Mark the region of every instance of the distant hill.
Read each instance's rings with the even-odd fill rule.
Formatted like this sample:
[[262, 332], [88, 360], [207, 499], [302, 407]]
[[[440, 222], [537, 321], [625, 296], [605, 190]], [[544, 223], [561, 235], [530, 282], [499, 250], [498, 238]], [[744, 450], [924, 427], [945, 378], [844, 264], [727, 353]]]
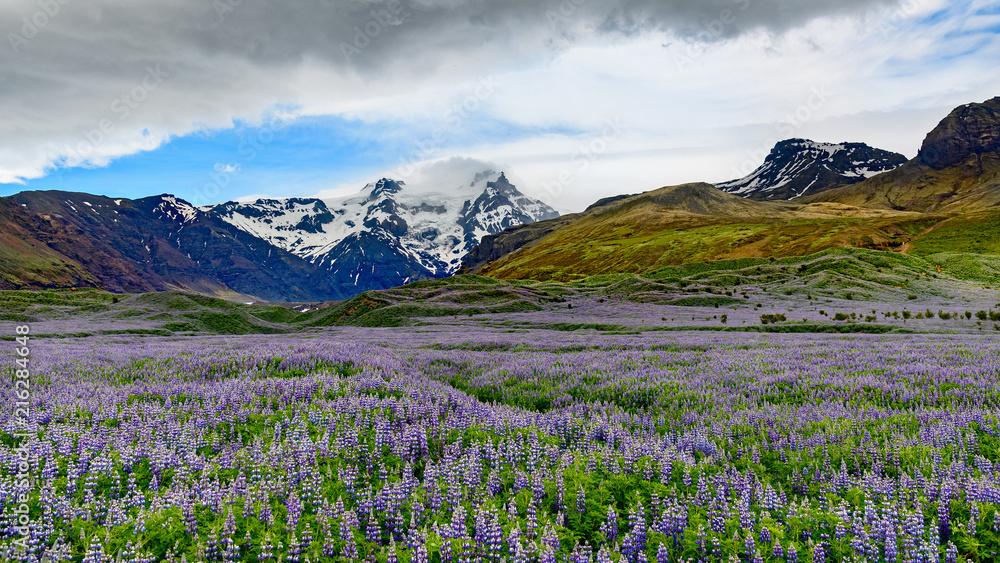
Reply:
[[[21, 192], [5, 199], [31, 217], [34, 227], [20, 235], [39, 243], [32, 248], [56, 258], [33, 278], [22, 273], [25, 259], [4, 260], [0, 265], [3, 271], [5, 289], [40, 287], [88, 286], [128, 293], [182, 289], [209, 294], [231, 297], [253, 295], [263, 299], [278, 300], [290, 296], [311, 300], [333, 289], [317, 275], [317, 268], [288, 253], [271, 248], [258, 239], [211, 218], [184, 201], [168, 195], [131, 200], [60, 191]], [[77, 277], [69, 279], [51, 275], [61, 270], [80, 272]], [[0, 229], [10, 232], [9, 225]]]
[[[756, 201], [725, 193], [706, 183], [668, 187], [608, 202], [575, 215], [513, 229], [485, 238], [480, 248], [470, 253], [462, 271], [501, 278], [569, 281], [593, 275], [629, 272], [639, 273], [685, 263], [734, 258], [798, 256], [838, 247], [860, 247], [894, 251], [913, 239], [912, 233], [919, 233], [940, 219], [916, 213], [866, 209], [827, 203], [806, 204]], [[498, 257], [496, 249], [512, 249]]]

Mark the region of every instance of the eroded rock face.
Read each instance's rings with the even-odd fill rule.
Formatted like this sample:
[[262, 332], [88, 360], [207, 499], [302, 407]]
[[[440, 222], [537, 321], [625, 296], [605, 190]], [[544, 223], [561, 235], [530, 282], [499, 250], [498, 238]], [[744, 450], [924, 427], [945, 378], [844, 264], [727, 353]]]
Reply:
[[939, 170], [961, 164], [971, 157], [987, 154], [995, 159], [1000, 153], [1000, 97], [996, 97], [983, 103], [966, 104], [955, 109], [926, 136], [916, 160], [921, 164]]

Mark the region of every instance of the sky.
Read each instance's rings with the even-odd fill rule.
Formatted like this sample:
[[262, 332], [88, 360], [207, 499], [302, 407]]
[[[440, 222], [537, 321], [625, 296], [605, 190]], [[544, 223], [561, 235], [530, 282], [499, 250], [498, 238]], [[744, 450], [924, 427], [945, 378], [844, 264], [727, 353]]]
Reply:
[[518, 189], [565, 212], [581, 210], [598, 198], [693, 181], [722, 182], [750, 173], [778, 140], [796, 137], [828, 142], [859, 141], [914, 157], [926, 133], [955, 106], [1000, 96], [1000, 2], [924, 0], [289, 0], [175, 0], [155, 3], [112, 0], [4, 0], [0, 5], [0, 113], [0, 196], [27, 190], [57, 189], [133, 198], [169, 192], [199, 205], [238, 199], [348, 195], [382, 176], [404, 181], [409, 189], [445, 191], [469, 182], [477, 170], [503, 170]]

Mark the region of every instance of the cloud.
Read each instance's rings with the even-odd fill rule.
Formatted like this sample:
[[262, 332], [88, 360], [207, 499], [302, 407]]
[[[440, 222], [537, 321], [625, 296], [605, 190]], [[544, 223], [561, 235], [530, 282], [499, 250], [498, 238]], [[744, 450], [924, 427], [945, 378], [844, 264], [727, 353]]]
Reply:
[[[689, 41], [726, 41], [751, 33], [781, 34], [820, 18], [892, 6], [889, 0], [680, 0], [512, 0], [483, 2], [479, 0], [213, 0], [181, 0], [152, 3], [124, 3], [113, 0], [53, 0], [42, 5], [34, 0], [13, 0], [0, 5], [0, 30], [6, 30], [6, 51], [0, 58], [0, 104], [6, 117], [0, 124], [0, 182], [16, 182], [39, 177], [60, 166], [103, 166], [117, 157], [153, 149], [174, 138], [202, 131], [232, 127], [235, 121], [256, 119], [278, 107], [295, 114], [388, 115], [402, 119], [441, 115], [441, 91], [456, 92], [483, 76], [545, 66], [563, 52], [585, 45], [610, 45], [664, 32]], [[413, 100], [396, 104], [403, 92], [412, 93]]]
[[216, 163], [214, 166], [214, 170], [217, 172], [230, 174], [237, 173], [241, 170], [241, 164], [234, 164], [236, 165], [221, 163]]

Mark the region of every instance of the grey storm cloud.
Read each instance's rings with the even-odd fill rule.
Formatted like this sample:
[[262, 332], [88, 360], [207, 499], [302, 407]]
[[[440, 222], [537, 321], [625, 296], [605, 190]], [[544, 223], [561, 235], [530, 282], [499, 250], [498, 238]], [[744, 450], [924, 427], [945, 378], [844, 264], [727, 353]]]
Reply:
[[156, 145], [166, 138], [206, 128], [230, 126], [235, 117], [259, 115], [263, 108], [284, 102], [294, 103], [297, 94], [285, 79], [296, 66], [311, 65], [367, 81], [384, 79], [433, 80], [437, 69], [449, 65], [489, 66], [506, 57], [508, 65], [519, 57], [537, 57], [574, 42], [604, 36], [629, 36], [651, 31], [669, 31], [692, 40], [713, 41], [760, 29], [781, 33], [818, 17], [881, 9], [892, 4], [890, 0], [574, 0], [172, 0], [168, 2], [121, 2], [117, 0], [14, 0], [0, 4], [0, 31], [6, 35], [0, 56], [0, 181], [33, 177], [56, 164], [95, 163]]
[[[375, 55], [392, 54], [417, 61], [430, 57], [438, 50], [474, 48], [488, 41], [515, 42], [526, 37], [588, 32], [631, 34], [648, 30], [672, 30], [696, 35], [707, 27], [723, 37], [758, 28], [781, 32], [820, 16], [857, 12], [892, 4], [889, 0], [698, 0], [669, 1], [645, 0], [290, 0], [184, 0], [126, 3], [104, 0], [37, 0], [7, 3], [0, 13], [1, 28], [29, 40], [19, 48], [14, 39], [11, 48], [40, 56], [61, 54], [71, 60], [86, 60], [95, 68], [113, 68], [116, 62], [155, 53], [188, 52], [249, 58], [263, 64], [285, 64], [309, 55], [340, 64], [344, 62], [345, 43], [370, 58], [376, 67]], [[30, 47], [31, 27], [38, 27], [39, 40], [49, 43], [48, 48]]]

